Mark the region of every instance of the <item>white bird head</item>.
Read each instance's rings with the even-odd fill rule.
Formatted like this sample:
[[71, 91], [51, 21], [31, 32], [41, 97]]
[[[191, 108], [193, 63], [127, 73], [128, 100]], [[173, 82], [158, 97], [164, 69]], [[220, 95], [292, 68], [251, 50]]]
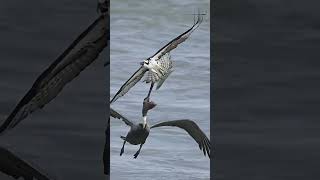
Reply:
[[144, 60], [142, 60], [144, 61], [139, 64], [145, 67], [145, 68], [152, 69], [153, 66], [154, 68], [154, 61], [151, 61], [153, 60], [149, 58]]
[[143, 60], [140, 64], [141, 65], [148, 65], [150, 60], [151, 59], [147, 59]]

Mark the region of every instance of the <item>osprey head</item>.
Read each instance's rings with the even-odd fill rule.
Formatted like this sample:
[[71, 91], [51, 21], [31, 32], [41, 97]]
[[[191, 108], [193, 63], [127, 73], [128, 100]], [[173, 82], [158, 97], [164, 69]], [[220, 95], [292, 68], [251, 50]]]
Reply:
[[144, 65], [143, 66], [148, 68], [150, 64], [151, 59], [149, 58], [140, 63], [140, 65]]

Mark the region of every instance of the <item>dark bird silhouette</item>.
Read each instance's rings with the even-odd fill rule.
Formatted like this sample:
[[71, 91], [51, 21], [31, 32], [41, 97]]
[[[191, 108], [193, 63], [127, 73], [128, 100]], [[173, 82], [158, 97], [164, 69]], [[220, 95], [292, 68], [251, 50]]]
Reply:
[[183, 129], [198, 143], [200, 150], [202, 150], [206, 157], [206, 153], [210, 159], [211, 144], [209, 140], [204, 133], [198, 126], [194, 121], [186, 119], [177, 120], [169, 121], [162, 122], [154, 125], [149, 128], [147, 121], [147, 112], [156, 106], [155, 102], [149, 101], [149, 98], [145, 98], [143, 104], [142, 113], [143, 123], [135, 124], [111, 108], [110, 109], [110, 116], [120, 119], [125, 122], [125, 124], [131, 127], [126, 137], [120, 136], [124, 141], [120, 154], [120, 156], [123, 154], [124, 150], [125, 143], [128, 142], [131, 144], [136, 145], [140, 144], [139, 150], [133, 155], [135, 159], [139, 155], [140, 151], [148, 136], [150, 131], [150, 129], [158, 127], [167, 126], [174, 126]]
[[107, 13], [108, 13], [109, 7], [109, 0], [98, 0], [97, 7], [97, 11], [98, 13], [103, 15]]
[[44, 173], [31, 166], [30, 164], [21, 159], [11, 152], [6, 149], [7, 148], [0, 147], [0, 171], [16, 179], [22, 178], [25, 180], [35, 180], [33, 179], [40, 180], [50, 180], [50, 178]]
[[42, 108], [56, 97], [68, 83], [78, 76], [82, 71], [95, 61], [100, 53], [107, 45], [107, 34], [108, 36], [106, 16], [101, 14], [83, 33], [81, 33], [78, 37], [35, 81], [31, 88], [21, 100], [0, 127], [0, 134], [2, 134], [8, 130], [13, 128], [30, 114], [37, 110]]
[[146, 118], [148, 110], [149, 110], [155, 107], [156, 105], [155, 103], [146, 98], [143, 103], [142, 118], [143, 116], [143, 123], [135, 124], [130, 121], [117, 112], [110, 108], [110, 114], [112, 117], [122, 119], [125, 123], [127, 125], [131, 127], [129, 132], [127, 133], [126, 137], [122, 136], [121, 137], [124, 141], [120, 154], [120, 156], [123, 154], [124, 150], [125, 143], [128, 142], [131, 144], [135, 145], [139, 145], [140, 144], [139, 150], [134, 154], [134, 158], [137, 158], [143, 145], [145, 142], [149, 134], [150, 130], [149, 126], [147, 125]]
[[173, 68], [170, 52], [187, 39], [188, 39], [192, 32], [197, 29], [203, 20], [202, 14], [198, 13], [198, 18], [191, 28], [172, 40], [153, 55], [148, 58], [139, 64], [141, 64], [141, 67], [124, 83], [118, 91], [110, 102], [111, 103], [115, 102], [118, 98], [124, 96], [137, 82], [141, 80], [145, 73], [148, 72], [144, 81], [151, 84], [147, 97], [148, 99], [155, 83], [157, 83], [156, 89], [160, 88], [164, 82], [172, 72], [172, 66]]

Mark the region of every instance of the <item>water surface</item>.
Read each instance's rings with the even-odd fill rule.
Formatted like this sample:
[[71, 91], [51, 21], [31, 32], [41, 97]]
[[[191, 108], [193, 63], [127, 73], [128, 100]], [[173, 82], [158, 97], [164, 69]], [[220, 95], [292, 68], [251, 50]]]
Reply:
[[[187, 29], [193, 24], [193, 16], [188, 14], [192, 14], [197, 7], [209, 11], [209, 0], [195, 1], [190, 0], [184, 1], [173, 0], [167, 1], [122, 1], [111, 1], [111, 70], [110, 89], [112, 97], [121, 86], [139, 67], [139, 62], [155, 53], [161, 47]], [[129, 129], [124, 123], [116, 119], [111, 119], [111, 179], [184, 179], [209, 179], [210, 175], [209, 159], [200, 151], [196, 142], [182, 129], [166, 127], [152, 129], [148, 138], [137, 159], [133, 159], [134, 154], [140, 146], [134, 146], [127, 143], [123, 154], [120, 158], [119, 154], [123, 142], [119, 137], [126, 134]], [[209, 16], [206, 16], [204, 21], [198, 29], [194, 31], [190, 38], [170, 53], [174, 62], [175, 70], [159, 90], [152, 92], [151, 97], [158, 105], [155, 109], [149, 112], [149, 123], [154, 124], [160, 121], [188, 118], [194, 120], [206, 134], [210, 137], [210, 114], [209, 110], [210, 104], [210, 80], [209, 23]], [[127, 94], [112, 105], [113, 108], [136, 123], [141, 122], [141, 111], [143, 98], [147, 95], [149, 86], [139, 81]]]

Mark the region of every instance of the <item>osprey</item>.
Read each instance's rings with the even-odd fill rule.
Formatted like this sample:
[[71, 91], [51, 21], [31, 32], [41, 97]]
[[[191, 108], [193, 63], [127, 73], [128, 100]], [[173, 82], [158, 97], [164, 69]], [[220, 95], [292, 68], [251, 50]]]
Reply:
[[158, 127], [165, 126], [174, 126], [183, 129], [198, 143], [200, 150], [202, 150], [206, 157], [206, 153], [210, 159], [211, 144], [209, 140], [204, 133], [194, 121], [186, 119], [177, 120], [169, 121], [162, 122], [149, 127], [147, 123], [147, 112], [156, 106], [155, 102], [149, 101], [149, 98], [145, 98], [143, 104], [142, 114], [142, 118], [143, 122], [138, 124], [135, 124], [111, 108], [110, 109], [110, 116], [116, 118], [120, 119], [125, 122], [126, 125], [130, 126], [130, 130], [125, 137], [121, 136], [124, 141], [120, 154], [120, 156], [123, 154], [124, 150], [125, 143], [128, 142], [131, 144], [136, 145], [140, 144], [139, 150], [133, 155], [135, 159], [139, 155], [140, 151], [148, 136], [151, 129]]
[[145, 73], [148, 72], [144, 81], [151, 84], [147, 97], [148, 99], [155, 83], [157, 83], [156, 89], [159, 89], [163, 83], [172, 72], [172, 62], [170, 54], [170, 51], [174, 49], [181, 43], [185, 41], [191, 34], [195, 29], [197, 29], [203, 20], [201, 14], [198, 14], [197, 21], [193, 25], [193, 26], [183, 33], [171, 41], [159, 50], [153, 55], [140, 63], [141, 67], [124, 83], [118, 91], [110, 102], [111, 103], [115, 102], [118, 98], [126, 94], [137, 82], [141, 80]]

